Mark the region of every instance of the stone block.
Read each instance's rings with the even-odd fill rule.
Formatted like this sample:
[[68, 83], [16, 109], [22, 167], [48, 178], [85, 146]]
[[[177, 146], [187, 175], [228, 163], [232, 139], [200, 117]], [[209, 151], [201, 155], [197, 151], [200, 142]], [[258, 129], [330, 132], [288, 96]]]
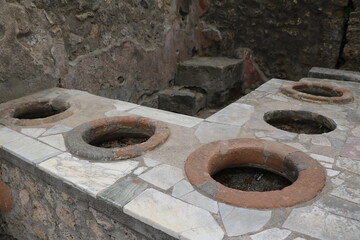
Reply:
[[200, 57], [198, 58], [194, 58], [179, 64], [175, 78], [175, 85], [179, 86], [194, 87], [203, 89], [207, 94], [207, 101], [209, 105], [214, 106], [222, 105], [229, 97], [230, 90], [241, 85], [242, 72], [243, 66], [243, 61], [239, 59], [233, 59], [222, 57]]
[[316, 67], [312, 67], [308, 74], [308, 77], [317, 78], [322, 78], [339, 80], [348, 81], [360, 82], [360, 72], [335, 69], [324, 68]]
[[195, 115], [199, 110], [205, 107], [206, 103], [206, 95], [197, 91], [181, 87], [176, 86], [167, 89], [159, 93], [159, 108], [165, 110], [191, 115]]

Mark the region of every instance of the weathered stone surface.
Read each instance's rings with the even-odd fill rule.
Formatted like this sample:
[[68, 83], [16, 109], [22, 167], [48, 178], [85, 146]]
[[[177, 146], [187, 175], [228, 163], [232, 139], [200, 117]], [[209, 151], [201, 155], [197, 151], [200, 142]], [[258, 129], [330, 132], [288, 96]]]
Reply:
[[[358, 71], [360, 70], [360, 40], [359, 36], [360, 26], [360, 8], [359, 4], [356, 4], [357, 1], [351, 1], [355, 3], [355, 6], [351, 6], [356, 10], [347, 14], [349, 14], [348, 18], [348, 27], [346, 35], [347, 42], [344, 48], [344, 52], [343, 52], [345, 63], [342, 67], [344, 69], [348, 69]], [[354, 10], [349, 5], [349, 7], [348, 11]]]
[[[45, 31], [41, 32], [36, 32], [35, 25], [39, 24], [35, 21], [30, 21], [32, 11], [29, 12], [25, 6], [9, 3], [4, 0], [0, 0], [0, 19], [0, 92], [2, 93], [0, 97], [0, 102], [15, 98], [44, 89], [56, 86], [57, 82], [54, 72], [54, 62], [49, 53], [43, 48], [37, 49], [37, 53], [32, 52], [32, 49], [35, 49], [34, 45], [45, 47], [50, 39], [50, 33]], [[45, 21], [36, 27], [46, 29]], [[37, 54], [41, 56], [39, 60]]]
[[310, 67], [316, 66], [323, 67], [335, 67], [343, 37], [343, 23], [344, 7], [348, 5], [348, 0], [310, 1], [274, 1], [270, 0], [260, 1], [245, 0], [247, 1], [210, 1], [209, 11], [203, 16], [205, 21], [217, 27], [222, 35], [222, 41], [207, 50], [209, 54], [216, 55], [220, 53], [231, 55], [236, 47], [246, 47], [252, 49], [257, 62], [267, 76], [289, 79], [296, 79], [306, 74]]
[[198, 111], [206, 106], [206, 95], [200, 92], [186, 88], [175, 86], [162, 91], [158, 94], [158, 107], [161, 109], [179, 113], [190, 115], [195, 115]]
[[184, 176], [181, 170], [181, 169], [168, 165], [164, 164], [159, 166], [158, 166], [143, 174], [139, 176], [142, 179], [162, 189], [166, 190], [168, 189], [180, 181], [184, 178]]
[[236, 236], [257, 231], [264, 227], [266, 223], [270, 220], [271, 215], [271, 211], [262, 211], [251, 209], [239, 208], [224, 204], [220, 203], [219, 206], [221, 217], [226, 230], [228, 236]]
[[348, 71], [336, 69], [324, 68], [315, 67], [311, 68], [308, 74], [308, 77], [317, 78], [321, 78], [332, 79], [348, 81], [360, 82], [360, 73], [355, 71]]
[[[121, 2], [115, 1], [74, 1], [68, 2], [27, 0], [22, 2], [1, 0], [0, 25], [0, 89], [3, 94], [0, 97], [0, 102], [42, 89], [57, 86], [80, 89], [101, 95], [133, 102], [143, 101], [156, 91], [168, 87], [168, 82], [174, 77], [177, 61], [188, 59], [192, 56], [192, 51], [200, 50], [200, 29], [193, 27], [199, 24], [199, 7], [197, 1], [155, 1], [141, 0]], [[179, 13], [180, 7], [189, 11]]]
[[318, 239], [336, 240], [346, 236], [346, 239], [357, 240], [360, 233], [360, 222], [347, 218], [330, 213], [326, 211], [315, 206], [310, 206], [293, 210], [289, 217], [285, 222], [283, 226], [284, 227], [294, 231], [302, 233]]
[[178, 65], [178, 68], [175, 79], [175, 85], [188, 87], [199, 88], [206, 92], [208, 106], [219, 106], [230, 98], [230, 89], [238, 87], [240, 92], [240, 90], [242, 71], [242, 61], [238, 59], [233, 59], [221, 57], [215, 57], [211, 58], [207, 57], [200, 57], [185, 61]]
[[124, 212], [129, 215], [165, 232], [174, 237], [180, 239], [214, 240], [221, 240], [224, 235], [223, 231], [209, 212], [192, 205], [183, 202], [165, 194], [153, 189], [148, 189], [145, 191], [124, 207]]

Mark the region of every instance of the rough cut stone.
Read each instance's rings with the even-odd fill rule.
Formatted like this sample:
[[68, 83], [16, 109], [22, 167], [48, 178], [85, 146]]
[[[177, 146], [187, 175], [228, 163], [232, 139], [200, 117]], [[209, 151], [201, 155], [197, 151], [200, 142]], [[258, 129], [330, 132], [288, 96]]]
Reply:
[[195, 115], [198, 111], [206, 106], [206, 95], [200, 92], [186, 88], [175, 86], [162, 91], [158, 94], [158, 107], [161, 109], [179, 113], [190, 115]]
[[199, 88], [207, 93], [207, 101], [210, 106], [218, 106], [225, 102], [229, 97], [230, 89], [236, 87], [237, 84], [241, 84], [242, 68], [242, 61], [238, 59], [232, 59], [221, 57], [199, 57], [183, 62], [179, 64], [175, 78], [175, 85], [180, 86]]
[[348, 71], [336, 69], [315, 67], [311, 68], [308, 74], [308, 77], [319, 78], [334, 79], [338, 80], [351, 81], [360, 82], [360, 73], [358, 72], [352, 71]]

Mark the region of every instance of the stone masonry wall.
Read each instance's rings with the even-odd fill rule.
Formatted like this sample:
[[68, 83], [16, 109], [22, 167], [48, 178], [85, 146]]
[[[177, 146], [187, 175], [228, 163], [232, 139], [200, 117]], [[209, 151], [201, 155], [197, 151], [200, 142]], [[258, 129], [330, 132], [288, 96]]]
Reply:
[[1, 213], [2, 223], [6, 233], [18, 239], [37, 240], [57, 239], [66, 240], [94, 239], [111, 240], [119, 239], [124, 240], [141, 240], [150, 239], [101, 213], [93, 208], [87, 201], [79, 200], [77, 196], [73, 196], [50, 185], [15, 166], [11, 165], [0, 159], [2, 178], [4, 182], [8, 184], [12, 192], [12, 196], [14, 207], [9, 213]]
[[[43, 89], [56, 86], [79, 89], [103, 96], [157, 107], [156, 93], [172, 85], [178, 63], [198, 55], [235, 57], [237, 49], [252, 49], [254, 58], [267, 77], [275, 77], [295, 80], [306, 74], [312, 66], [332, 68], [338, 66], [341, 52], [346, 62], [343, 68], [347, 69], [358, 70], [359, 47], [357, 33], [358, 12], [350, 14], [349, 27], [346, 28], [347, 12], [351, 5], [358, 6], [358, 0], [323, 0], [319, 1], [305, 0], [225, 0], [126, 0], [122, 1], [100, 0], [0, 0], [0, 103]], [[348, 29], [347, 39], [348, 43], [343, 50], [346, 29]]]
[[344, 11], [350, 0], [324, 0], [320, 1], [306, 0], [231, 0], [225, 1], [209, 0], [210, 7], [204, 18], [206, 22], [214, 26], [221, 32], [222, 40], [216, 45], [208, 49], [208, 53], [216, 55], [222, 54], [230, 56], [237, 47], [246, 47], [252, 49], [257, 62], [268, 77], [275, 77], [296, 80], [305, 75], [312, 66], [335, 68], [338, 60], [344, 34]]
[[346, 43], [344, 47], [343, 55], [343, 59], [344, 63], [341, 67], [343, 69], [356, 71], [360, 71], [360, 0], [352, 0], [352, 4], [348, 10], [348, 23], [346, 37]]
[[73, 1], [59, 0], [50, 1], [40, 0], [0, 0], [0, 93], [0, 102], [31, 93], [40, 89], [56, 86], [86, 90], [92, 93], [133, 102], [141, 102], [154, 92], [167, 87], [175, 72], [177, 62], [192, 57], [193, 51], [197, 52], [199, 39], [198, 21], [199, 17], [197, 1], [181, 0], [130, 0], [120, 1], [98, 0], [77, 0]]

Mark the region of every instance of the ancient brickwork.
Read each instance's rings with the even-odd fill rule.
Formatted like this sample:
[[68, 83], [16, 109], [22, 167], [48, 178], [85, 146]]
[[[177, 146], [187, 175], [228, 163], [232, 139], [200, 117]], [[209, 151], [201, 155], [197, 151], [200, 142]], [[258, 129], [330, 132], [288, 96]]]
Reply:
[[6, 223], [4, 226], [6, 233], [11, 235], [18, 239], [40, 240], [55, 239], [72, 240], [89, 239], [102, 239], [107, 240], [114, 239], [133, 240], [146, 239], [145, 237], [101, 213], [89, 206], [87, 202], [77, 200], [75, 196], [71, 196], [64, 192], [60, 191], [14, 166], [4, 163], [1, 166], [2, 176], [11, 189], [14, 206], [13, 210], [8, 213], [1, 213], [3, 219]]

